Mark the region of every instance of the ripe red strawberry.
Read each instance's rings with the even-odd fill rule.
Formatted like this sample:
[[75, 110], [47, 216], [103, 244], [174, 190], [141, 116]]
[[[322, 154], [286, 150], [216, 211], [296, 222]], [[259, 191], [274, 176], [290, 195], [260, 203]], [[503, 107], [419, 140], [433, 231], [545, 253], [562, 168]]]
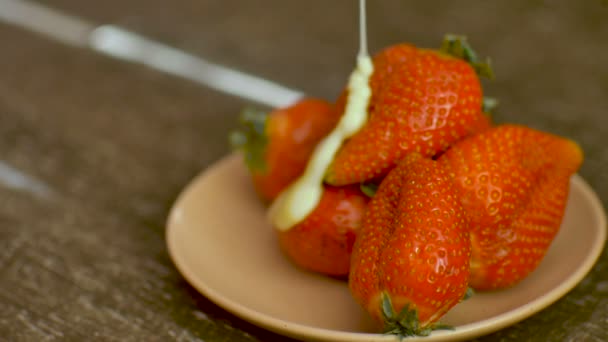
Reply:
[[369, 198], [360, 191], [358, 186], [352, 186], [339, 187], [325, 186], [324, 192], [318, 205], [303, 221], [286, 231], [277, 230], [280, 244], [283, 251], [295, 264], [305, 269], [333, 276], [346, 276], [349, 271], [352, 248], [361, 224], [363, 214]]
[[374, 57], [374, 71], [370, 80], [372, 96], [368, 110], [369, 118], [365, 126], [341, 147], [327, 173], [326, 182], [335, 185], [357, 183], [384, 176], [402, 157], [411, 152], [417, 152], [425, 156], [432, 156], [447, 149], [451, 144], [460, 139], [487, 127], [488, 121], [482, 111], [482, 91], [474, 65], [481, 71], [485, 71], [466, 42], [448, 37], [448, 42], [442, 50], [421, 49], [407, 44], [402, 44], [390, 47]]
[[232, 144], [237, 148], [244, 150], [246, 161], [252, 175], [254, 185], [257, 192], [263, 200], [270, 202], [289, 184], [302, 173], [317, 143], [332, 130], [342, 114], [334, 109], [332, 105], [323, 100], [308, 98], [303, 99], [288, 107], [275, 110], [269, 113], [248, 110], [244, 111], [241, 120], [243, 131], [235, 132], [231, 135]]
[[437, 160], [451, 169], [460, 198], [471, 223], [472, 254], [470, 286], [478, 290], [492, 290], [511, 286], [519, 282], [538, 266], [559, 229], [564, 212], [568, 194], [570, 176], [580, 167], [583, 158], [582, 151], [573, 141], [521, 126], [503, 125], [457, 143]]
[[465, 213], [456, 196], [448, 170], [435, 161], [413, 153], [391, 171], [380, 185], [364, 216], [363, 223], [353, 250], [349, 280], [349, 287], [354, 297], [373, 317], [384, 325], [384, 331], [404, 336], [428, 334], [431, 329], [440, 327], [434, 323], [462, 299], [466, 292], [469, 275], [470, 243]]

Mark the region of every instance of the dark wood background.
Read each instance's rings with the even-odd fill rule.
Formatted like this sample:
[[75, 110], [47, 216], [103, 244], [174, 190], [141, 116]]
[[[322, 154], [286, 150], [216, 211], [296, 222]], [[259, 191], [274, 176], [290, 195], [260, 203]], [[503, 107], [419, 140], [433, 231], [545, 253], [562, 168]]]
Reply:
[[[196, 292], [177, 272], [167, 254], [164, 237], [166, 216], [177, 195], [196, 174], [230, 151], [225, 139], [238, 113], [248, 102], [145, 67], [106, 57], [90, 50], [67, 45], [0, 21], [0, 161], [5, 173], [35, 178], [24, 186], [16, 177], [0, 186], [0, 341], [263, 341], [284, 339], [229, 315]], [[370, 51], [375, 51], [388, 44], [405, 41], [428, 47], [437, 46], [445, 32], [465, 33], [480, 54], [493, 57], [497, 79], [484, 85], [486, 93], [501, 99], [496, 121], [522, 123], [577, 140], [586, 152], [586, 160], [580, 172], [606, 204], [608, 197], [608, 8], [602, 0], [562, 1], [369, 1]], [[72, 0], [38, 1], [96, 24], [116, 24], [227, 66], [270, 79], [313, 95], [331, 99], [337, 96], [353, 66], [357, 43], [356, 33], [357, 9], [355, 1], [146, 0], [93, 2]], [[570, 294], [537, 315], [479, 341], [608, 341], [608, 256], [605, 251], [596, 267]]]

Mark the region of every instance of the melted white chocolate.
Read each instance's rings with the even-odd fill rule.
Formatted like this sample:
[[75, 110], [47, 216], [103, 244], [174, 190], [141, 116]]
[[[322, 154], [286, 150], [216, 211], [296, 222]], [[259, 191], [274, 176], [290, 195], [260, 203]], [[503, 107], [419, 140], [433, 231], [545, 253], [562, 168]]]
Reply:
[[373, 71], [373, 65], [369, 56], [357, 56], [357, 67], [350, 76], [348, 87], [348, 96], [345, 111], [337, 125], [315, 148], [305, 170], [301, 176], [284, 190], [273, 203], [269, 211], [269, 217], [272, 223], [277, 229], [285, 231], [300, 222], [310, 214], [318, 204], [323, 192], [323, 179], [327, 169], [344, 141], [361, 129], [367, 120], [367, 109], [371, 95], [371, 89], [369, 85], [369, 78]]
[[351, 73], [348, 84], [348, 95], [344, 113], [334, 130], [318, 143], [302, 175], [285, 189], [277, 198], [269, 209], [268, 216], [274, 227], [285, 232], [306, 218], [317, 206], [323, 193], [323, 179], [328, 168], [344, 141], [360, 130], [367, 121], [367, 110], [371, 94], [371, 89], [369, 85], [369, 79], [373, 71], [373, 64], [367, 52], [365, 4], [365, 0], [360, 0], [360, 18], [359, 23], [360, 43], [356, 69]]

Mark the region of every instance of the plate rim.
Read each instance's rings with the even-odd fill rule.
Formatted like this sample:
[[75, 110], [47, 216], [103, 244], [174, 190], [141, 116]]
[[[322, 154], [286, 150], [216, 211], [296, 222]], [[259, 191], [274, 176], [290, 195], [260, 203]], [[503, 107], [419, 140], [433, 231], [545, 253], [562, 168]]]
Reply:
[[[177, 227], [182, 226], [172, 223], [176, 221], [177, 212], [190, 197], [194, 191], [208, 175], [230, 163], [234, 163], [236, 158], [242, 160], [241, 154], [237, 152], [223, 157], [199, 172], [181, 191], [171, 207], [166, 223], [165, 237], [169, 256], [179, 272], [195, 289], [214, 303], [234, 315], [251, 323], [281, 335], [297, 338], [303, 338], [324, 341], [396, 341], [396, 336], [376, 333], [348, 332], [310, 326], [282, 319], [242, 305], [230, 299], [208, 286], [195, 276], [196, 272], [191, 268], [183, 255], [179, 253]], [[605, 246], [607, 235], [607, 217], [601, 201], [591, 186], [578, 173], [571, 176], [571, 188], [575, 183], [592, 207], [592, 211], [598, 213], [598, 223], [594, 241], [580, 266], [564, 281], [547, 292], [531, 301], [516, 308], [495, 316], [479, 321], [459, 326], [455, 330], [445, 331], [434, 331], [431, 336], [418, 338], [407, 338], [408, 341], [424, 341], [435, 342], [468, 338], [484, 335], [504, 328], [527, 318], [548, 307], [572, 290], [591, 270], [599, 258]]]

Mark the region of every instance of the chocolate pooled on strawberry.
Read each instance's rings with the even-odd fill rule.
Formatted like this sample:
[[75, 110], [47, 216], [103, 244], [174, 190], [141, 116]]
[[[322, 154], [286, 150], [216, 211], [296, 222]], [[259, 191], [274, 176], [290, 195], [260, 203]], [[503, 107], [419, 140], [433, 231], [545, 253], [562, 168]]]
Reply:
[[336, 187], [326, 185], [319, 203], [311, 213], [302, 221], [287, 230], [276, 229], [279, 239], [280, 247], [293, 263], [304, 269], [336, 277], [343, 277], [349, 275], [350, 261], [353, 245], [362, 223], [362, 218], [366, 209], [369, 198], [355, 185]]

